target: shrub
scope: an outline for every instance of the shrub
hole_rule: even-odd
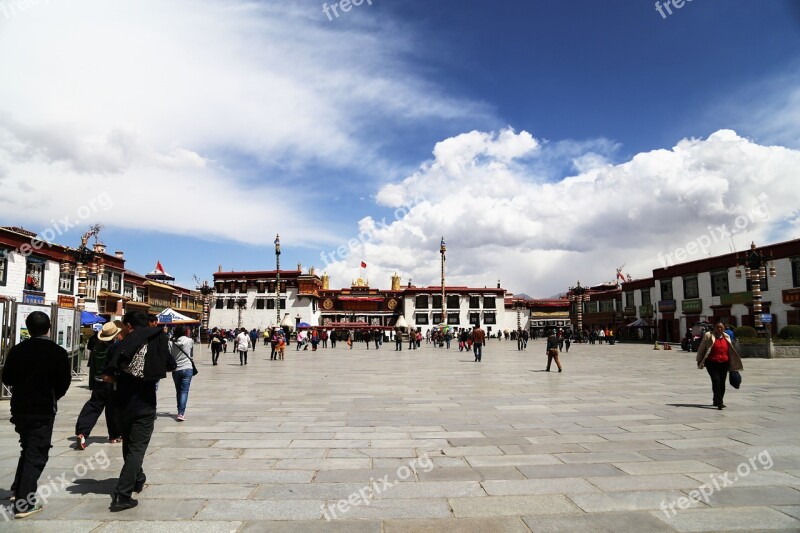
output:
[[[753,338],[757,337],[757,333],[755,329],[751,327],[747,326],[739,326],[734,332],[735,338]]]
[[[785,327],[781,329],[778,336],[782,339],[800,339],[800,326],[796,325],[785,326]]]

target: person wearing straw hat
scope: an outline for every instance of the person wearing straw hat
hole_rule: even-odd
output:
[[[88,386],[91,392],[90,398],[83,407],[78,417],[75,428],[76,440],[76,448],[82,450],[86,448],[88,439],[101,414],[105,410],[106,423],[110,443],[121,443],[120,432],[117,425],[111,400],[113,392],[113,384],[103,381],[102,374],[105,368],[109,349],[122,336],[122,321],[106,322],[98,333],[89,358],[89,369]]]

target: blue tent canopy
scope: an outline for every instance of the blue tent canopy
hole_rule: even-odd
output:
[[[106,319],[94,313],[86,311],[81,311],[81,326],[87,326],[97,324],[101,324],[107,322]]]

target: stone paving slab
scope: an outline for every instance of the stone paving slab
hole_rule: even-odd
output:
[[[726,411],[711,409],[709,376],[696,370],[692,353],[652,351],[647,345],[573,346],[565,374],[541,372],[541,359],[528,352],[518,353],[514,343],[489,343],[483,364],[463,364],[464,354],[426,346],[399,359],[391,350],[340,349],[291,353],[285,362],[269,362],[266,351],[256,350],[246,368],[231,363],[232,353],[221,366],[212,367],[206,347],[195,348],[201,372],[192,384],[186,423],[175,421],[174,390],[169,379],[161,382],[157,424],[144,466],[149,478],[137,509],[110,514],[110,495],[121,465],[121,447],[105,442],[102,420],[85,451],[74,450],[74,421],[89,392],[77,381],[59,404],[50,459],[43,478],[68,475],[69,483],[49,497],[44,511],[21,522],[8,522],[9,531],[270,531],[375,533],[401,531],[647,531],[800,531],[800,360],[746,360],[747,386],[726,392]],[[7,497],[18,455],[17,437],[6,418],[0,429],[0,497]],[[689,502],[689,493],[725,474],[737,480],[711,494],[708,504]],[[328,522],[321,512],[361,491],[370,497]],[[110,460],[107,468],[78,472],[90,457],[103,451]],[[372,484],[385,476],[391,486],[377,493]],[[417,468],[402,480],[399,473],[414,460]],[[672,504],[676,514],[668,518],[661,507]],[[746,475],[736,473],[741,464],[752,464]],[[769,452],[770,467],[756,458]],[[681,501],[691,503],[691,508],[678,509]]]
[[[546,533],[572,533],[582,531],[590,531],[594,533],[661,533],[674,532],[675,530],[647,513],[641,512],[615,512],[611,513],[598,513],[579,515],[564,515],[527,517],[523,520],[529,526],[531,531]]]

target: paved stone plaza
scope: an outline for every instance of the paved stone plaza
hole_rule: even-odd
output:
[[[121,446],[106,443],[102,417],[86,451],[74,450],[74,421],[89,391],[77,381],[60,405],[50,462],[39,485],[63,475],[73,481],[50,497],[44,511],[22,521],[0,522],[0,530],[77,532],[110,531],[438,532],[617,531],[800,531],[800,360],[745,360],[742,390],[728,390],[725,411],[712,410],[709,375],[695,368],[694,355],[678,351],[654,351],[648,345],[576,346],[562,357],[565,373],[544,372],[544,340],[532,341],[526,353],[517,352],[516,343],[491,340],[480,364],[469,353],[426,347],[397,354],[392,343],[367,351],[364,346],[288,353],[285,361],[270,361],[267,349],[260,345],[245,368],[228,352],[215,369],[205,348],[197,352],[200,373],[192,384],[186,423],[177,423],[172,379],[162,381],[159,393],[159,417],[144,467],[149,479],[137,509],[110,514],[110,495],[120,468]],[[18,454],[17,438],[6,416],[0,428],[0,497],[8,497]],[[713,494],[681,511],[681,499],[709,481]],[[86,471],[87,459],[105,454],[112,458],[111,467]]]

